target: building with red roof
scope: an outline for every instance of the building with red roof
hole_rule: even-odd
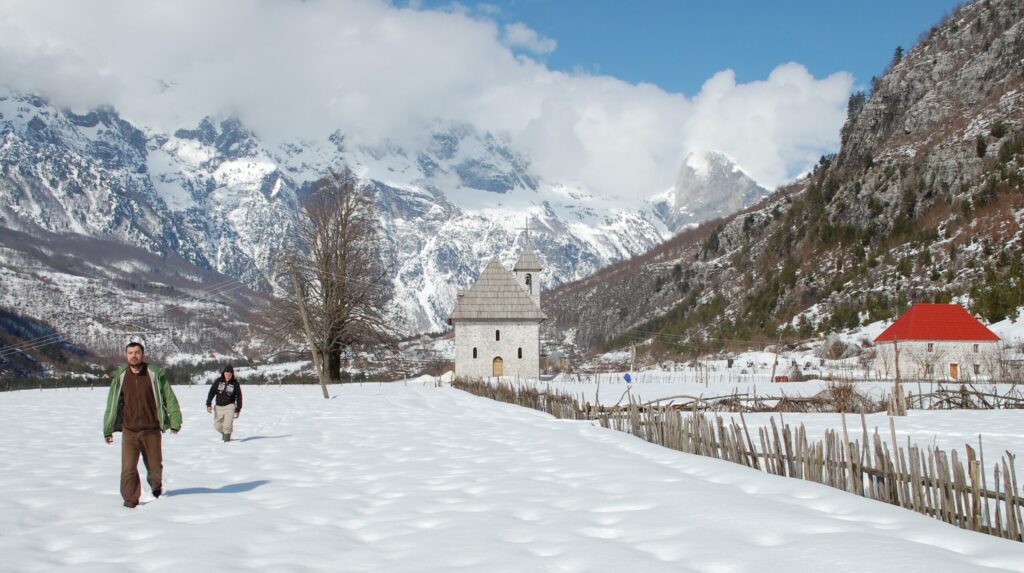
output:
[[[876,347],[876,370],[879,375],[888,378],[916,379],[935,380],[959,380],[977,378],[993,378],[1000,370],[1000,338],[958,304],[936,304],[916,303],[874,340]]]

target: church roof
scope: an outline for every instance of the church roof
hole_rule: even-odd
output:
[[[543,266],[539,258],[533,249],[527,244],[526,244],[513,268],[514,271],[541,271]]]
[[[519,284],[511,273],[503,267],[496,257],[489,262],[474,285],[460,297],[454,310],[448,319],[450,324],[455,320],[492,320],[544,320],[546,317]]]

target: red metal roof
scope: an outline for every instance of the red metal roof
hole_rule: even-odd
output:
[[[913,305],[909,310],[876,338],[874,342],[883,342],[895,340],[940,340],[963,341],[996,341],[1000,338],[958,304],[933,304],[919,303]]]

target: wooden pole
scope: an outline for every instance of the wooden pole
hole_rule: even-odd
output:
[[[901,388],[901,378],[899,366],[899,354],[898,339],[894,337],[893,341],[894,353],[895,375],[891,399],[892,405],[893,415],[898,416],[906,416],[906,403]]]
[[[775,381],[776,370],[778,363],[781,340],[782,335],[780,331],[777,343],[775,347],[775,357],[773,362],[772,373],[770,378],[769,383],[774,383]]]

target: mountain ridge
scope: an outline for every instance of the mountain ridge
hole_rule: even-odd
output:
[[[670,235],[672,206],[657,209],[649,203],[633,199],[634,208],[623,208],[622,200],[597,196],[578,185],[542,181],[531,172],[528,158],[512,149],[500,136],[479,132],[469,124],[437,124],[422,149],[407,149],[392,143],[372,148],[352,147],[340,130],[321,142],[287,142],[271,147],[236,119],[204,119],[196,126],[165,133],[137,127],[107,107],[80,113],[55,108],[37,95],[0,91],[0,227],[32,236],[75,234],[92,239],[125,243],[160,257],[176,256],[203,272],[237,279],[259,300],[282,289],[273,264],[291,230],[291,219],[308,187],[330,169],[350,169],[375,199],[398,296],[390,314],[405,332],[441,331],[458,289],[468,287],[489,257],[496,255],[511,263],[522,243],[521,231],[529,219],[532,241],[548,266],[541,283],[546,287],[591,273],[613,261],[648,248]],[[17,266],[39,266],[23,251],[14,256],[0,251],[0,264],[19,276],[19,288],[32,289],[35,274]],[[24,318],[44,320],[73,338],[82,334],[66,327],[46,308],[18,307]],[[204,353],[198,337],[172,349],[176,353]],[[154,310],[153,328],[165,326],[169,319]],[[98,318],[82,320],[108,321],[116,309],[104,308]],[[74,342],[95,348],[108,348],[87,337]],[[690,208],[687,221],[700,219],[700,209]],[[58,296],[71,299],[78,296],[72,287]],[[167,299],[163,313],[172,312],[173,301]]]

